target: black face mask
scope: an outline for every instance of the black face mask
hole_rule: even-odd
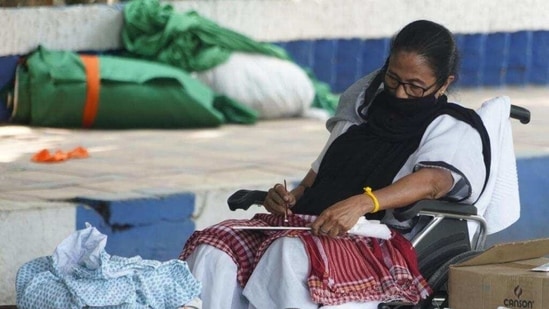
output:
[[[387,110],[405,118],[417,116],[419,114],[429,113],[438,103],[446,103],[445,96],[435,97],[435,92],[426,96],[418,98],[398,98],[387,90],[384,90],[375,98],[380,100],[382,107]]]
[[[434,94],[419,98],[407,99],[397,98],[386,90],[382,90],[375,98],[370,109],[368,111],[368,115],[367,119],[370,127],[381,136],[403,139],[410,138],[418,132],[422,132],[419,129],[428,124],[435,113],[444,106],[448,99],[444,94],[436,98]]]

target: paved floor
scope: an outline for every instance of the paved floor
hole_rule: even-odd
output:
[[[215,129],[187,130],[155,130],[99,131],[68,130],[7,126],[0,129],[0,200],[17,201],[26,201],[38,199],[66,199],[78,196],[111,199],[121,199],[136,198],[153,192],[166,193],[186,191],[216,187],[234,186],[235,183],[248,184],[263,182],[267,179],[281,181],[284,177],[291,178],[299,177],[308,167],[315,155],[321,148],[327,134],[321,121],[308,119],[289,119],[277,121],[265,121],[253,126],[228,125]],[[31,155],[43,148],[69,150],[81,145],[89,150],[90,158],[69,160],[61,163],[40,164],[30,161]]]
[[[42,200],[63,200],[75,197],[86,197],[112,199],[139,197],[153,193],[167,193],[209,188],[279,182],[283,179],[296,180],[303,176],[322,147],[328,135],[322,120],[301,118],[267,121],[263,121],[251,126],[227,125],[213,129],[183,130],[128,130],[124,131],[72,130],[5,125],[0,127],[0,209],[16,205],[20,202]],[[455,92],[451,97],[461,102],[470,102],[467,106],[475,108],[486,98],[497,95],[509,95],[513,103],[529,108],[533,114],[530,125],[522,125],[515,121],[513,125],[516,151],[518,156],[530,156],[549,155],[549,87],[529,87],[525,88],[462,90]],[[74,159],[62,163],[42,164],[31,162],[30,157],[42,148],[67,151],[81,145],[89,150],[91,156],[86,159]]]

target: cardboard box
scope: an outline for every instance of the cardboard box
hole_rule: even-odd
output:
[[[465,262],[450,266],[448,287],[449,291],[449,305],[451,309],[496,309],[500,308],[541,309],[549,309],[549,272],[532,271],[531,269],[549,262],[549,258],[543,257],[549,254],[549,238],[495,245],[479,255]]]

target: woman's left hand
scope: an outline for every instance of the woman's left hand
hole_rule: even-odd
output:
[[[353,227],[357,223],[359,218],[370,211],[373,207],[369,198],[362,194],[360,195],[356,195],[336,203],[323,211],[311,225],[311,228],[314,235],[335,237],[343,235]]]

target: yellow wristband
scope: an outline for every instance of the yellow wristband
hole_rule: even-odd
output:
[[[374,204],[374,208],[373,209],[370,213],[375,213],[379,211],[380,209],[380,205],[378,201],[376,196],[373,193],[371,188],[369,187],[364,187],[364,193],[371,198]]]

